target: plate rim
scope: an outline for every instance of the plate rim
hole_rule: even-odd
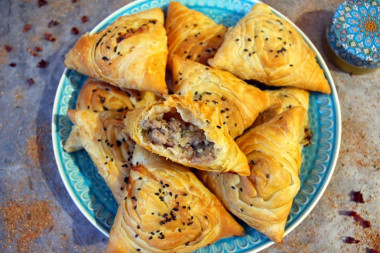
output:
[[[294,230],[310,213],[315,207],[323,195],[328,185],[335,170],[341,143],[341,115],[340,104],[335,84],[329,69],[327,66],[325,61],[315,46],[299,27],[290,20],[283,14],[272,7],[268,5],[275,14],[289,22],[300,34],[306,42],[316,54],[319,64],[323,71],[325,76],[329,83],[331,88],[331,94],[334,105],[335,115],[334,122],[336,123],[335,128],[335,138],[331,160],[330,169],[318,192],[314,198],[297,220],[293,223],[285,230],[284,237]],[[54,103],[52,113],[51,127],[52,141],[55,160],[60,176],[69,195],[81,212],[93,226],[94,226],[108,238],[109,234],[104,227],[100,226],[96,220],[84,207],[72,189],[66,177],[58,149],[57,133],[56,118],[58,114],[58,99],[62,91],[67,74],[69,70],[65,68],[61,76],[54,99]],[[90,32],[90,35],[100,28],[110,20],[118,16],[127,9],[131,9],[135,6],[147,1],[148,0],[136,0],[136,1],[126,4],[110,14],[97,24]],[[274,244],[272,239],[256,248],[245,251],[250,253],[258,252]],[[260,0],[244,0],[253,4],[262,3]]]

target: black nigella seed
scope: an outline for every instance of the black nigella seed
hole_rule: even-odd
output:
[[[251,164],[255,165],[257,163],[255,161],[251,160]]]
[[[233,186],[230,187],[233,189],[235,189],[235,187]]]
[[[105,56],[104,56],[101,58],[105,61],[106,61],[110,60]]]
[[[189,194],[185,193],[184,192],[183,196],[187,196]]]
[[[218,125],[217,128],[220,129],[221,129],[221,126]]]

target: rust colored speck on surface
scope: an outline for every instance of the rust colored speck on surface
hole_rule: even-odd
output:
[[[55,42],[56,40],[55,36],[54,38],[52,34],[48,33],[44,33],[44,36],[45,40],[52,41],[50,42]]]
[[[360,242],[360,241],[355,239],[355,238],[347,236],[343,236],[345,237],[341,237],[341,240],[345,243],[351,244],[355,243],[356,244]]]
[[[79,32],[78,28],[74,27],[72,27],[71,32],[76,35],[80,34],[79,33]]]
[[[7,52],[10,52],[14,49],[12,47],[6,44],[4,47]]]
[[[38,7],[41,7],[47,4],[47,1],[45,0],[38,0]]]
[[[33,78],[29,78],[28,80],[27,78],[27,84],[30,86],[34,85],[35,82]]]
[[[32,200],[33,196],[25,196],[23,200],[7,200],[4,206],[0,207],[0,211],[3,219],[6,226],[8,243],[16,242],[17,248],[17,252],[30,252],[33,248],[33,241],[39,237],[43,232],[46,229],[53,225],[53,219],[51,214],[53,210],[53,207],[50,201],[46,201]]]
[[[48,27],[51,28],[56,26],[60,23],[59,22],[55,20],[51,20],[48,24]]]
[[[23,29],[22,32],[24,33],[30,30],[31,26],[30,24],[25,24]]]
[[[48,62],[43,59],[38,63],[37,67],[42,68],[46,68],[48,66]]]
[[[341,215],[353,217],[356,222],[360,222],[359,223],[363,228],[367,228],[371,227],[370,221],[365,220],[358,214],[354,211],[338,211],[339,215]]]
[[[81,19],[82,23],[86,23],[88,21],[88,17],[86,16],[82,16]]]
[[[351,191],[349,195],[352,202],[353,201],[357,203],[364,203],[363,196],[361,192],[359,191]]]

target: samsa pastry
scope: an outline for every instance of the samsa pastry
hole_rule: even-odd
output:
[[[178,57],[174,57],[173,76],[174,81],[173,90],[177,95],[189,96],[195,101],[200,102],[212,107],[219,108],[223,122],[227,127],[231,136],[234,138],[241,135],[247,127],[250,127],[258,115],[262,112],[266,110],[276,111],[280,109],[281,104],[280,100],[266,91],[262,91],[255,87],[246,83],[228,72],[205,66],[201,64],[188,60],[184,60]]]
[[[212,107],[195,102],[191,99],[173,95],[167,97],[165,101],[160,101],[143,108],[139,108],[131,112],[125,120],[126,130],[136,143],[152,152],[189,167],[193,167],[201,170],[216,171],[222,173],[230,172],[242,175],[249,175],[249,167],[245,156],[240,150],[228,132],[227,128],[223,124],[220,115],[219,108]]]
[[[225,209],[218,199],[205,187],[189,169],[151,153],[137,146],[133,155],[133,164],[137,165],[132,168],[128,184],[119,207],[110,235],[106,253],[149,252],[190,252],[213,243],[222,238],[233,236],[240,236],[244,234],[244,230]]]
[[[116,112],[125,112],[141,106],[145,106],[157,100],[157,98],[154,93],[132,90],[124,90],[104,82],[90,78],[88,78],[83,85],[78,96],[76,107],[77,110],[89,110],[95,112],[111,111]],[[68,138],[65,143],[64,148],[66,152],[74,152],[83,149],[83,146],[80,140],[79,127],[74,125]]]
[[[304,110],[302,107],[294,107],[283,112],[264,124],[250,130],[241,137],[237,139],[237,143],[242,151],[246,154],[251,170],[251,175],[246,177],[230,174],[204,173],[200,171],[200,178],[217,196],[231,212],[246,223],[276,242],[281,242],[284,232],[285,225],[294,199],[300,188],[299,174],[301,165],[301,145],[299,141],[299,136],[302,125]]]
[[[126,113],[121,113],[108,111],[97,113],[87,110],[68,110],[68,116],[77,128],[80,140],[84,148],[97,168],[99,173],[104,179],[111,190],[117,202],[120,201],[125,183],[128,179],[130,170],[132,164],[131,160],[135,144],[123,130],[124,126],[123,119]]]
[[[316,54],[307,44],[302,37],[290,23],[282,18],[272,13],[269,7],[262,3],[257,3],[245,17],[239,21],[235,27],[226,33],[224,42],[218,50],[213,59],[209,59],[208,62],[211,66],[229,71],[235,75],[245,80],[257,80],[265,84],[272,86],[291,86],[324,93],[330,94],[331,90],[322,70],[316,60]]]
[[[136,14],[119,17],[116,21],[98,33],[91,34],[87,33],[82,36],[70,51],[66,55],[64,64],[67,68],[72,69],[89,76],[109,83],[121,88],[155,92],[157,94],[167,94],[167,87],[165,81],[165,72],[167,57],[167,39],[165,29],[163,25],[164,21],[164,13],[159,7]]]
[[[172,62],[174,55],[178,55],[179,57],[193,60],[205,64],[209,58],[213,57],[219,47],[224,40],[224,36],[227,30],[227,27],[217,24],[211,19],[200,12],[190,9],[178,2],[170,2],[165,25],[167,31],[169,52],[168,59],[168,68],[172,69]]]

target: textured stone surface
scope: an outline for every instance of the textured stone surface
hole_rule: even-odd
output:
[[[62,183],[55,164],[50,134],[51,114],[56,88],[63,69],[63,56],[80,36],[72,34],[71,30],[74,26],[78,28],[81,34],[91,29],[100,21],[118,8],[130,2],[121,0],[105,1],[93,0],[89,1],[79,0],[75,2],[62,0],[50,1],[39,9],[38,1],[4,0],[0,3],[0,155],[0,236],[1,252],[103,252],[107,241],[105,237],[85,219],[69,196]],[[380,71],[362,76],[352,76],[341,71],[327,61],[338,91],[341,105],[343,128],[341,150],[335,173],[323,197],[308,217],[292,232],[286,236],[282,245],[274,245],[263,252],[365,252],[369,249],[380,249],[380,109]],[[266,2],[287,16],[299,26],[314,43],[326,59],[322,46],[322,38],[323,30],[340,2],[336,0],[327,1],[289,0],[279,1],[271,0]],[[364,229],[350,217],[342,216],[337,213],[342,210],[353,210],[371,222],[371,228]],[[349,194],[352,190],[361,191],[364,199],[364,204],[357,204],[351,201]],[[361,241],[357,244],[346,244],[342,242],[342,236],[351,236]],[[43,50],[34,57],[28,52],[28,48],[35,50],[35,46],[40,46]],[[56,39],[55,43],[44,39],[44,33],[51,33]],[[36,67],[42,58],[50,63],[44,69]],[[51,20],[57,20],[59,24],[49,29],[48,25]],[[23,27],[27,23],[31,25],[30,30],[22,34]],[[90,19],[85,23],[80,20],[84,14]],[[35,79],[33,86],[26,83],[29,78]],[[13,48],[10,53],[5,50],[5,44]],[[8,65],[12,63],[16,63],[15,68]]]

